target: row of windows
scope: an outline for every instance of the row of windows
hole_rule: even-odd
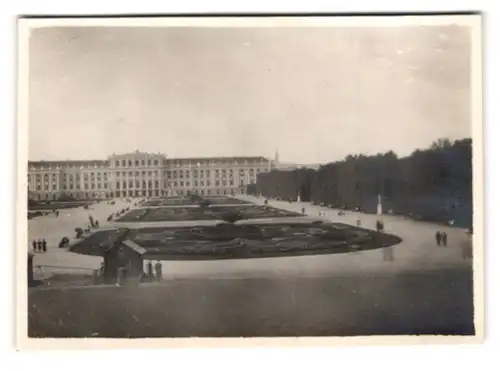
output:
[[[91,179],[96,178],[98,179],[102,177],[100,171],[99,173],[95,173],[75,174],[67,176],[67,174],[62,174],[62,179],[64,180],[71,179],[80,179],[80,177],[84,177],[82,178],[87,179],[90,177]],[[42,179],[42,175],[38,174],[31,177],[33,179],[37,179],[35,180],[39,181]],[[51,178],[54,182],[57,178],[56,174],[52,174]],[[50,175],[46,174],[43,177],[44,180],[48,180]],[[108,175],[107,173],[103,173],[103,177],[106,181]]]
[[[118,182],[120,181],[116,182],[116,189],[124,188],[122,189],[130,188],[134,188],[134,182],[129,180],[128,184],[126,181]],[[142,188],[154,188],[158,189],[159,187],[159,182],[157,181],[151,181],[145,182],[147,181],[142,181]],[[136,180],[135,184],[135,188],[141,188],[141,182]]]
[[[100,184],[102,183],[92,183],[90,184],[86,183],[83,185],[83,189],[105,189],[109,188],[107,183]],[[62,188],[64,190],[74,190],[81,189],[79,184],[73,185],[75,184],[70,184],[68,185],[63,185]],[[57,185],[53,184],[51,188],[50,186],[46,184],[43,188],[44,191],[47,191],[51,189],[53,190],[57,190],[58,189]],[[41,185],[37,185],[36,188],[37,191],[41,191],[42,189]]]
[[[37,170],[59,170],[68,168],[83,169],[92,169],[105,168],[107,167],[107,163],[102,163],[78,164],[66,163],[68,164],[64,164],[50,165],[51,164],[46,165],[30,166],[30,170],[34,171]]]
[[[189,160],[164,160],[162,161],[157,159],[139,160],[131,160],[124,159],[122,160],[114,160],[113,164],[117,167],[148,166],[153,166],[168,165],[177,167],[186,166],[201,166],[220,165],[224,166],[233,165],[252,165],[252,164],[264,166],[268,166],[268,161],[261,159],[226,160],[201,160],[197,161]],[[96,163],[72,163],[50,164],[39,164],[30,166],[30,170],[48,170],[75,169],[99,169],[108,167],[108,162],[106,161]]]
[[[157,166],[159,165],[159,161],[157,159],[153,160],[149,159],[150,160],[134,160],[136,161],[128,160],[116,160],[115,162],[115,166],[118,167],[125,167],[128,165],[129,167],[136,166]]]
[[[101,173],[104,180],[105,180],[113,173],[101,172],[95,173],[73,174],[61,174],[63,180],[72,179],[72,178],[77,180],[83,177],[84,179],[101,178]],[[158,171],[131,171],[127,172],[123,171],[121,172],[117,171],[116,176],[126,176],[127,174],[130,176],[136,175],[137,176],[142,175],[155,176],[159,176],[160,172]],[[191,171],[189,170],[180,170],[178,171],[175,170],[171,171],[165,171],[164,174],[167,178],[175,178],[190,177]],[[38,181],[42,179],[47,180],[51,177],[53,181],[56,181],[58,175],[54,174],[43,174],[45,175],[37,174],[30,176]],[[238,169],[215,169],[215,175],[236,174],[238,173]],[[210,176],[211,171],[207,169],[208,170],[192,170],[192,175],[195,178],[199,177]],[[262,172],[260,168],[255,169],[251,168],[249,171],[250,175]],[[239,169],[239,174],[244,176],[245,170],[243,169]]]

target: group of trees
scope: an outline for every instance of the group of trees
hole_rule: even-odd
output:
[[[425,220],[440,221],[455,220],[459,225],[470,226],[472,221],[472,139],[463,139],[452,142],[446,139],[440,139],[432,144],[428,149],[415,151],[408,157],[400,158],[393,152],[371,156],[359,155],[349,155],[344,160],[327,164],[316,170],[302,168],[290,171],[274,171],[258,175],[256,184],[248,188],[248,192],[270,197],[291,200],[296,200],[299,195],[301,200],[330,205],[335,208],[360,209],[366,212],[375,212],[379,194],[382,198],[385,211],[390,210],[394,213],[408,215]]]

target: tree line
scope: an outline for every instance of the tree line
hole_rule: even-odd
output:
[[[370,213],[376,213],[378,194],[383,199],[384,212],[406,215],[423,220],[441,222],[453,221],[458,225],[466,227],[472,225],[472,139],[466,138],[452,142],[447,139],[438,139],[428,149],[416,150],[409,156],[400,158],[392,151],[370,156],[360,155],[349,155],[344,160],[326,164],[315,170],[303,168],[289,171],[279,170],[259,174],[256,183],[248,186],[248,192],[266,197],[295,201],[299,195],[301,200],[321,204],[335,208],[358,209]]]

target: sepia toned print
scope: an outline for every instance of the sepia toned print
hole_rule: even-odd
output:
[[[121,345],[156,346],[238,345],[238,338],[248,338],[256,344],[348,344],[351,338],[364,345],[380,341],[476,341],[482,338],[482,218],[481,95],[479,17],[474,15],[455,17],[236,17],[93,19],[20,19],[19,93],[18,306],[18,341],[25,346],[62,347],[104,346],[103,339]]]

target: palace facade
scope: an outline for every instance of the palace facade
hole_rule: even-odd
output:
[[[113,154],[105,160],[63,161],[29,161],[28,166],[28,192],[35,200],[56,200],[65,196],[80,199],[102,199],[118,197],[154,197],[196,194],[203,196],[241,194],[246,193],[247,185],[256,182],[257,174],[269,171],[276,167],[278,160],[277,154],[273,161],[263,157],[223,157],[201,158],[169,158],[159,153],[145,153],[137,151],[129,154]]]

